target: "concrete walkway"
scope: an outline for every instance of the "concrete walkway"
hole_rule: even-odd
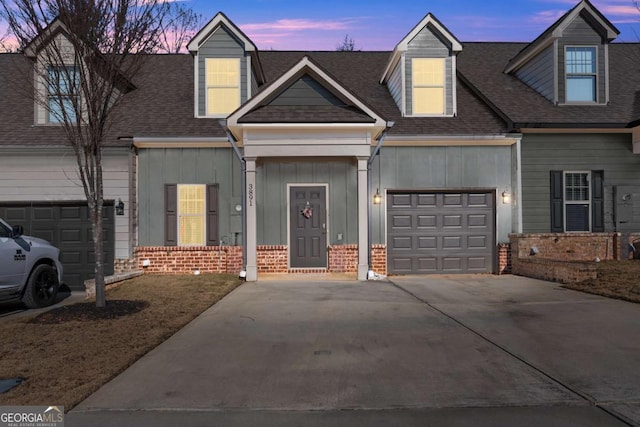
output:
[[[388,426],[459,425],[488,426],[605,426],[640,425],[640,306],[566,290],[554,284],[516,276],[418,276],[394,278],[393,282],[315,281],[301,276],[298,280],[265,280],[239,288],[75,408],[66,417],[67,426],[222,426],[303,425]]]

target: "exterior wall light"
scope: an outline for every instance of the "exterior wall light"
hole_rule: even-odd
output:
[[[502,193],[502,200],[503,204],[510,204],[511,202],[511,195],[508,190],[509,189],[505,189]]]
[[[378,205],[380,205],[382,202],[382,197],[380,193],[379,192],[379,188],[378,188],[373,196],[373,204]]]
[[[120,199],[118,199],[118,203],[115,206],[116,215],[120,216],[124,215],[124,206],[125,208],[124,202]]]

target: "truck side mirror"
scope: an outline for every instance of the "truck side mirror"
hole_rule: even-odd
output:
[[[19,225],[17,225],[12,227],[12,238],[17,238],[23,235],[24,233],[24,231],[23,226]]]

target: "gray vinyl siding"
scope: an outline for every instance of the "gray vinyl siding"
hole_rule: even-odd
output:
[[[258,93],[259,89],[258,83],[254,72],[252,70],[251,75],[251,96],[255,96]]]
[[[248,85],[247,70],[247,63],[246,54],[242,45],[224,26],[220,26],[207,40],[198,50],[198,109],[199,115],[206,116],[206,68],[205,63],[207,58],[240,58],[241,98],[241,104],[247,100],[247,89]]]
[[[598,103],[606,103],[606,56],[602,38],[582,17],[577,17],[567,28],[564,33],[558,44],[558,62],[559,66],[558,87],[558,98],[560,103],[564,103],[566,98],[565,93],[566,88],[565,79],[565,46],[596,46],[597,70],[597,74],[596,78]]]
[[[139,244],[143,246],[164,246],[164,192],[165,184],[219,184],[219,189],[219,238],[225,244],[241,244],[242,235],[241,214],[235,210],[235,206],[241,204],[241,170],[239,162],[230,148],[169,148],[165,149],[139,149],[138,183],[139,225]]]
[[[402,104],[403,100],[402,91],[402,69],[401,62],[398,63],[389,80],[387,83],[387,87],[400,111],[402,111]]]
[[[412,104],[412,58],[446,58],[445,63],[445,114],[449,115],[453,114],[453,93],[452,52],[451,47],[446,45],[444,41],[435,34],[426,26],[408,45],[408,49],[405,56],[406,101],[406,115],[413,115]]]
[[[387,147],[382,148],[382,154],[372,164],[372,189],[380,188],[380,192],[394,190],[440,190],[444,189],[461,190],[476,188],[486,190],[496,189],[501,194],[505,188],[512,188],[512,156],[511,146],[489,147],[464,147],[460,146],[438,147]],[[502,204],[501,200],[496,201],[498,242],[507,242],[509,233],[513,231],[511,205]],[[373,206],[372,244],[383,243],[385,234],[385,206]]]
[[[345,102],[339,99],[310,76],[305,76],[296,81],[268,105],[291,106],[308,106],[345,105]]]
[[[287,216],[288,197],[286,184],[328,184],[328,244],[358,244],[357,203],[357,168],[354,161],[350,159],[325,160],[327,159],[309,160],[296,159],[286,160],[275,159],[259,163],[257,170],[257,226],[258,232],[257,241],[259,245],[286,245],[288,229]],[[343,241],[336,240],[339,233],[343,235]]]
[[[85,202],[86,198],[82,184],[78,177],[78,167],[72,149],[28,149],[28,151],[8,151],[0,150],[0,203],[48,202]],[[120,199],[125,205],[124,216],[115,216],[115,258],[120,259],[128,259],[131,255],[131,215],[135,207],[130,196],[132,183],[131,164],[131,152],[127,149],[121,150],[105,150],[102,159],[104,199],[116,202]]]
[[[551,102],[555,102],[554,81],[554,54],[555,50],[553,45],[551,45],[516,72],[516,76],[525,83],[542,95]]]
[[[631,154],[632,146],[630,135],[580,134],[552,135],[537,135],[525,134],[522,141],[523,219],[524,232],[550,232],[550,170],[579,171],[604,170],[604,209],[605,231],[615,231],[613,204],[613,187],[619,185],[628,185],[634,187],[633,221],[617,231],[640,229],[640,155]]]

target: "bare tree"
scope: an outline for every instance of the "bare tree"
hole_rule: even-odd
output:
[[[346,34],[343,41],[336,47],[336,51],[355,51],[360,49],[356,49],[355,42],[348,34]]]
[[[159,53],[180,53],[203,25],[204,21],[203,15],[197,13],[183,4],[178,2],[171,2],[168,7],[168,19],[165,19],[163,30],[160,34],[160,38],[158,46],[156,50]]]
[[[40,109],[47,112],[50,122],[58,123],[68,143],[73,149],[77,162],[79,175],[88,204],[92,227],[95,258],[96,305],[103,308],[106,304],[104,285],[103,221],[103,183],[102,154],[106,135],[123,97],[134,88],[131,82],[142,66],[146,56],[157,48],[169,11],[169,4],[162,0],[0,0],[0,11],[8,23],[10,30],[25,54],[32,59],[35,77],[30,79],[33,84],[31,93]]]

